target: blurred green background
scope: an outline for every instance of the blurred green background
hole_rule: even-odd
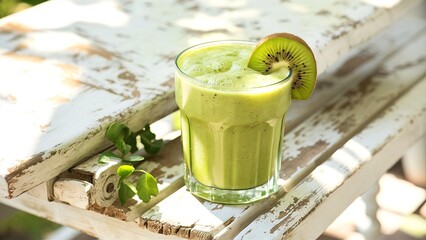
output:
[[[27,8],[46,1],[47,0],[0,0],[0,18],[4,17],[11,14]]]
[[[48,234],[54,230],[59,228],[60,225],[51,222],[27,213],[18,211],[10,213],[10,215],[4,218],[0,218],[0,239],[5,240],[9,240],[15,239],[24,240],[28,239],[35,240],[44,239]],[[7,207],[0,204],[0,211],[3,211],[7,209]]]

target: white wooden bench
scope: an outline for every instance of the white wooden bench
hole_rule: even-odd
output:
[[[422,1],[385,1],[378,5],[377,1],[322,1],[314,4],[310,1],[274,1],[267,5],[260,1],[218,1],[207,3],[200,1],[78,1],[52,0],[36,7],[0,20],[0,131],[4,137],[0,139],[0,202],[78,229],[99,238],[206,239],[315,239],[357,197],[362,194],[417,141],[426,134],[426,98],[422,95],[426,90],[426,27],[425,18],[403,18],[410,9],[421,6]],[[210,203],[193,197],[184,187],[180,139],[174,135],[159,154],[142,163],[140,167],[152,173],[159,181],[160,194],[146,204],[135,198],[122,207],[116,199],[116,169],[119,163],[113,162],[106,166],[97,165],[98,153],[110,147],[104,136],[106,128],[113,121],[125,122],[134,131],[177,110],[174,100],[174,59],[180,50],[196,43],[219,39],[258,39],[267,34],[281,31],[292,32],[301,36],[312,46],[318,62],[319,80],[314,94],[308,102],[293,102],[287,117],[281,190],[272,197],[250,205],[232,206]]]

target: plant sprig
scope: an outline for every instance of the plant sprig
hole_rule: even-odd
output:
[[[143,170],[135,169],[132,164],[136,162],[140,162],[144,160],[144,156],[135,155],[134,153],[143,148],[148,154],[155,154],[159,152],[164,144],[162,139],[156,139],[156,135],[152,133],[148,124],[141,130],[136,132],[131,132],[129,128],[125,125],[120,123],[114,122],[108,128],[106,132],[107,139],[114,143],[119,152],[118,155],[111,151],[106,151],[100,155],[98,162],[103,164],[108,162],[112,158],[120,158],[124,164],[119,167],[116,174],[119,176],[118,191],[119,200],[122,205],[129,199],[136,195],[145,203],[149,202],[152,196],[156,196],[158,193],[157,181],[153,175]],[[128,181],[128,177],[135,173],[140,173],[136,185],[134,185]]]
[[[148,203],[152,196],[156,196],[158,193],[158,188],[157,181],[154,176],[147,172],[143,170],[136,169],[130,165],[121,165],[117,171],[117,175],[119,176],[118,191],[119,200],[122,205],[127,202],[128,199],[132,198],[136,194],[144,203]],[[141,173],[138,179],[136,186],[128,182],[126,179],[135,172]]]

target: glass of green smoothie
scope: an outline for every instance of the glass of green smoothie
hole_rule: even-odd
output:
[[[176,58],[176,72],[175,76],[176,96],[176,101],[180,109],[185,183],[190,192],[195,195],[213,202],[231,204],[240,204],[249,203],[267,197],[278,190],[278,183],[282,157],[282,150],[285,122],[285,115],[290,106],[294,84],[294,69],[278,61],[279,67],[269,67],[274,70],[266,74],[248,67],[250,59],[257,43],[246,41],[219,41],[196,45],[185,50]]]

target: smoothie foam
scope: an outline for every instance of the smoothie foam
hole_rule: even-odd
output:
[[[196,79],[201,82],[228,88],[232,89],[239,88],[249,88],[265,86],[278,82],[286,78],[289,72],[288,68],[284,68],[279,71],[274,72],[268,75],[264,75],[252,69],[247,67],[247,63],[254,46],[250,45],[240,45],[230,44],[228,45],[213,46],[202,48],[196,51],[191,51],[181,56],[180,61],[178,64],[182,72]]]

